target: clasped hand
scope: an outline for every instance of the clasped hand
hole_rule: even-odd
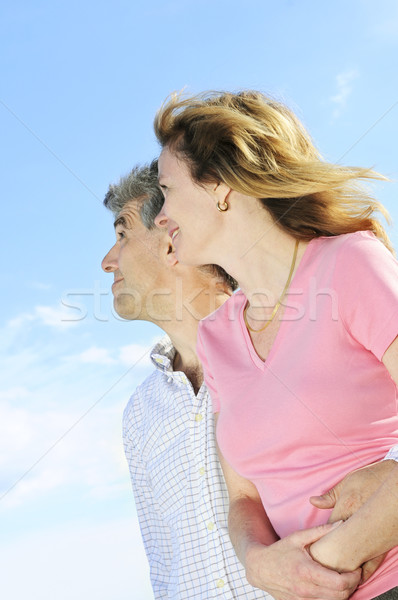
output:
[[[294,533],[268,546],[254,544],[248,549],[246,557],[246,575],[249,582],[254,586],[267,591],[277,600],[305,600],[309,599],[330,600],[345,600],[352,594],[358,585],[361,577],[361,569],[348,573],[340,574],[321,565],[312,559],[308,551],[308,546],[328,533],[340,523],[335,524],[327,524]]]

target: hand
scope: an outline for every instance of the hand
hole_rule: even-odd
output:
[[[333,509],[328,521],[330,523],[340,520],[346,520],[360,508],[375,491],[388,477],[395,465],[395,461],[390,460],[386,460],[375,463],[352,472],[346,475],[338,484],[322,495],[310,497],[310,502],[319,509]],[[383,561],[386,555],[385,553],[366,562],[362,566],[362,574],[361,583],[365,582],[377,569]]]
[[[382,485],[396,465],[396,462],[392,460],[384,460],[367,466],[349,473],[336,485],[328,491],[319,496],[312,496],[309,501],[316,507],[322,509],[333,509],[328,521],[328,523],[332,523],[341,520],[345,521],[360,508],[377,489]]]
[[[361,569],[348,573],[340,574],[324,567],[312,559],[307,549],[309,545],[319,539],[341,523],[328,524],[297,532],[268,546],[257,544],[251,545],[247,551],[245,563],[247,578],[250,584],[268,592],[277,600],[306,600],[311,599],[334,600],[345,600],[352,594],[358,585],[361,577]]]

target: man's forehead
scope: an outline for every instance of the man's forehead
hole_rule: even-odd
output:
[[[138,206],[136,202],[129,202],[120,212],[114,222],[114,226],[115,228],[119,225],[129,229],[141,222],[139,212]]]

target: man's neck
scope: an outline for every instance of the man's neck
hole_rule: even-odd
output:
[[[199,361],[196,353],[197,331],[199,321],[210,313],[208,304],[204,305],[195,306],[195,310],[190,310],[184,309],[181,318],[168,321],[161,324],[162,327],[169,336],[176,351],[173,367],[175,371],[183,371],[192,384],[196,393],[202,384],[203,378],[202,366]],[[229,296],[229,294],[219,292],[213,300],[213,307],[217,308],[222,305]]]

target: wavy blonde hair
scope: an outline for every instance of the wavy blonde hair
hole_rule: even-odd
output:
[[[371,169],[342,166],[324,161],[313,143],[309,134],[293,112],[281,103],[256,91],[243,91],[238,93],[210,92],[186,98],[175,92],[162,106],[154,120],[155,133],[162,147],[166,146],[188,162],[193,180],[199,183],[223,182],[236,191],[259,199],[278,225],[298,239],[308,240],[320,236],[331,236],[363,230],[371,230],[392,252],[392,246],[385,230],[375,213],[381,213],[389,223],[389,216],[383,205],[372,197],[358,182],[362,179],[387,179]]]

